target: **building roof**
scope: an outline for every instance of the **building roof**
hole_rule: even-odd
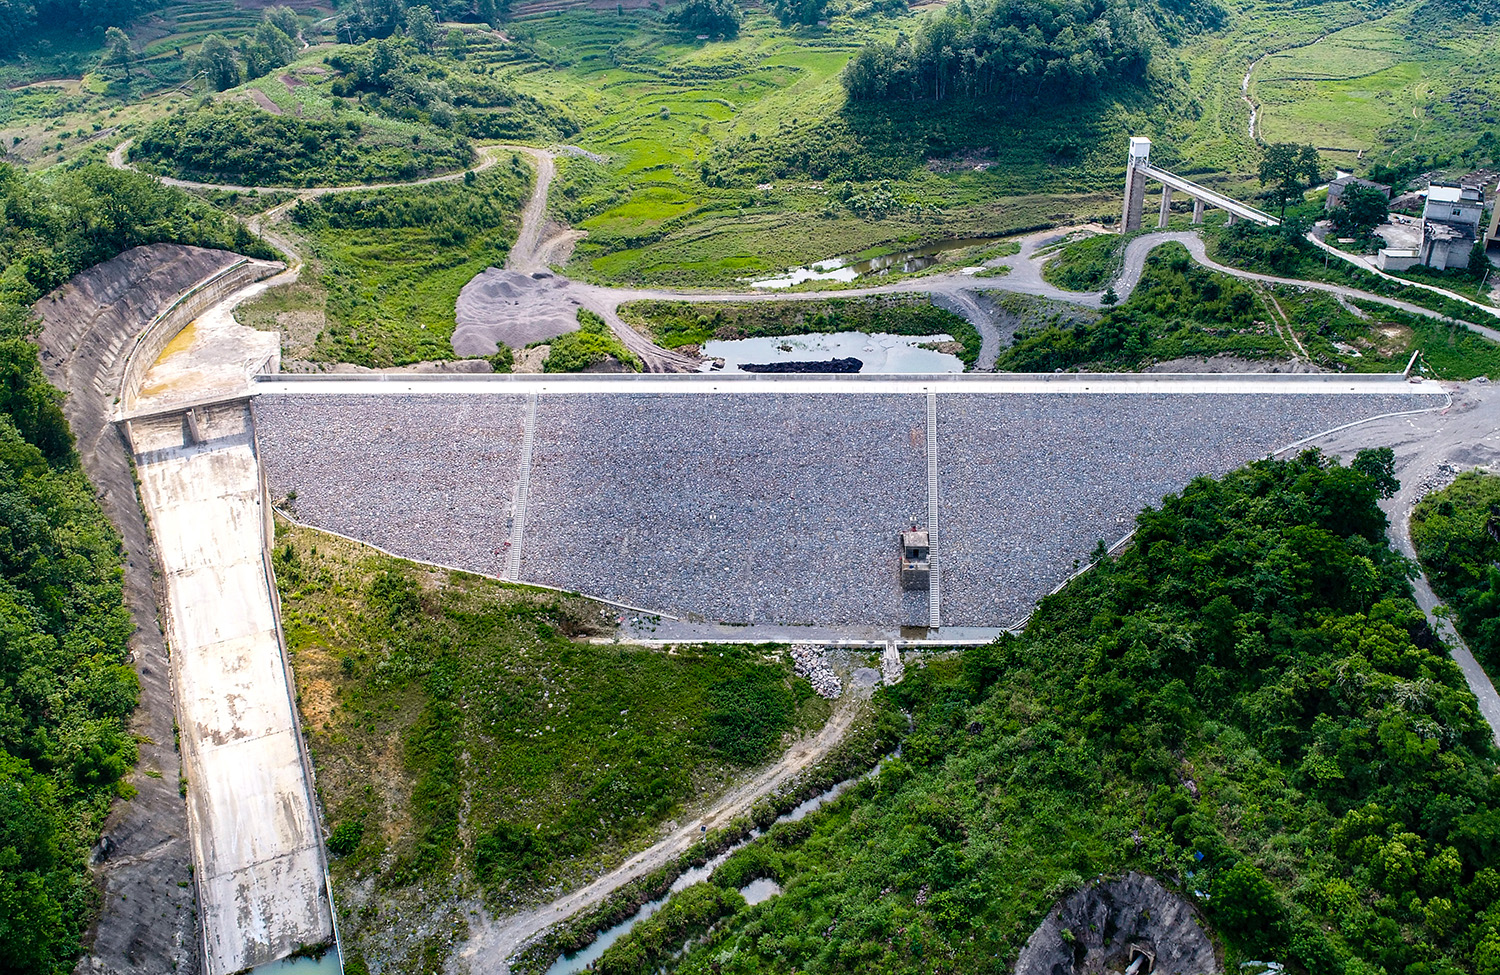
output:
[[[929,533],[925,530],[909,530],[901,532],[901,538],[903,546],[908,547],[929,547]]]
[[[1462,201],[1462,188],[1455,186],[1446,186],[1434,184],[1429,187],[1428,196],[1430,202],[1454,203]]]

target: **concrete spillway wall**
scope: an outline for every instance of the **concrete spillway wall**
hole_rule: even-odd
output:
[[[119,395],[121,410],[128,411],[136,407],[147,374],[171,341],[198,316],[243,288],[284,268],[283,264],[240,258],[227,266],[219,269],[182,292],[163,307],[137,336],[126,357]]]

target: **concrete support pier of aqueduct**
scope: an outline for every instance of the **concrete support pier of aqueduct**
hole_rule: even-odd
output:
[[[1146,191],[1149,183],[1158,181],[1162,186],[1158,223],[1159,228],[1167,228],[1174,193],[1184,193],[1193,200],[1193,224],[1203,224],[1205,207],[1210,206],[1226,211],[1228,225],[1244,219],[1267,226],[1276,225],[1279,221],[1271,215],[1153,165],[1150,161],[1151,140],[1143,137],[1131,137],[1127,164],[1122,221],[1122,229],[1127,233],[1142,227]]]

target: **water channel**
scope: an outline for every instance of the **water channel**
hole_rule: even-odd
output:
[[[645,903],[629,918],[599,933],[594,941],[574,955],[558,957],[545,975],[577,975],[598,960],[606,950],[638,924],[650,917],[664,906],[672,894],[708,879],[715,869],[741,848],[763,834],[757,828],[745,839],[733,845],[701,866],[687,870],[675,880],[662,898]],[[800,820],[821,806],[839,797],[857,782],[877,774],[884,764],[883,760],[862,775],[837,783],[824,792],[810,798],[778,818],[776,822],[792,822]],[[764,878],[752,882],[739,890],[749,905],[758,904],[781,893],[781,887],[774,881]]]

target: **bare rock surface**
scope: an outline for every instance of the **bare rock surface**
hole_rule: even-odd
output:
[[[1224,970],[1193,906],[1151,877],[1132,871],[1120,879],[1092,882],[1053,907],[1022,949],[1015,968],[1015,975],[1101,975],[1126,969],[1134,945],[1155,956],[1154,975],[1218,975]]]
[[[527,272],[491,267],[470,280],[461,291],[456,304],[456,327],[451,341],[455,353],[461,356],[492,355],[502,343],[516,349],[576,330],[579,303],[570,293],[568,280],[545,271]]]
[[[125,550],[125,598],[137,628],[129,643],[142,691],[132,728],[139,742],[139,763],[127,780],[138,790],[135,799],[114,805],[92,863],[104,897],[80,972],[149,973],[197,971],[199,953],[185,803],[178,791],[180,759],[174,748],[174,711],[168,659],[157,613],[150,538],[138,504],[125,445],[108,419],[132,343],[147,323],[180,292],[240,258],[232,253],[178,245],[159,244],[135,248],[84,272],[38,302],[36,309],[43,325],[38,341],[47,378],[68,393],[64,408],[77,441],[79,456],[105,511],[122,537]]]

